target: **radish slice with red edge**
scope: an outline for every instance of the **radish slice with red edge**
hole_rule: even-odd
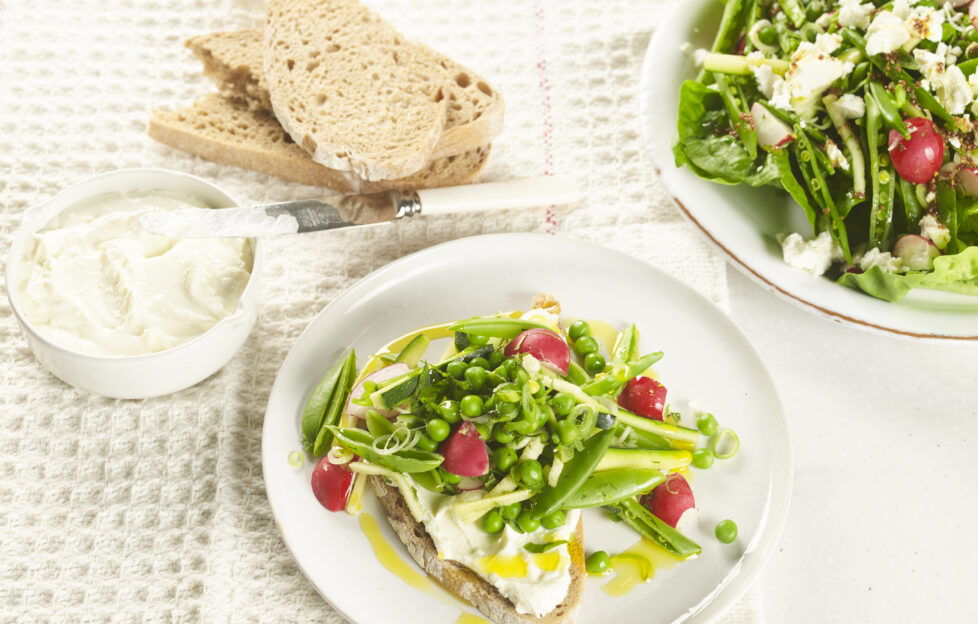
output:
[[[311,477],[311,485],[315,497],[327,510],[337,512],[345,509],[354,479],[354,473],[344,464],[333,464],[328,455],[320,460],[313,470]]]
[[[441,467],[451,473],[463,477],[476,477],[484,475],[488,471],[489,463],[487,446],[479,434],[477,427],[472,422],[464,422],[440,445],[439,452],[445,457]]]
[[[460,491],[471,491],[485,488],[484,483],[477,479],[470,477],[463,477],[455,487]]]
[[[662,421],[664,412],[667,390],[665,386],[652,378],[640,375],[628,381],[618,398],[618,404],[627,410],[645,418]]]
[[[971,4],[969,11],[969,16],[972,23],[978,29],[978,0],[974,0]],[[955,6],[963,6],[963,4],[958,4]]]
[[[774,149],[781,147],[794,139],[791,128],[785,123],[772,114],[766,107],[756,101],[751,107],[750,113],[757,136],[758,144],[765,148]]]
[[[383,416],[389,418],[398,414],[399,410],[387,410],[374,408],[370,408],[354,403],[354,399],[358,399],[362,397],[364,392],[364,383],[370,381],[379,384],[387,380],[406,374],[410,369],[409,365],[402,363],[396,363],[378,370],[365,377],[362,381],[355,385],[350,394],[346,407],[346,412],[352,416],[362,419],[366,417],[367,409],[373,409]]]
[[[540,328],[534,328],[522,332],[506,345],[504,349],[504,356],[511,357],[519,353],[531,355],[550,369],[562,375],[567,375],[569,370],[570,350],[565,340],[552,330]]]
[[[933,270],[933,260],[942,254],[934,243],[921,235],[907,234],[898,239],[893,248],[893,255],[901,259],[903,266],[911,270]]]
[[[641,498],[640,503],[646,507],[650,512],[671,526],[675,528],[683,514],[690,509],[695,508],[695,503],[692,491],[688,483],[682,475],[673,473],[663,482]]]
[[[967,167],[963,167],[958,170],[956,178],[960,188],[968,195],[974,197],[978,197],[978,169]]]

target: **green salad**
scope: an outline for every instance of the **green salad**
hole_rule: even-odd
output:
[[[681,86],[675,160],[705,180],[732,185],[772,186],[787,192],[805,213],[812,235],[789,233],[781,240],[785,262],[888,301],[899,301],[914,287],[978,295],[978,136],[974,120],[978,112],[978,5],[969,16],[970,2],[941,3],[928,0],[727,0],[712,49],[694,52],[701,73]]]

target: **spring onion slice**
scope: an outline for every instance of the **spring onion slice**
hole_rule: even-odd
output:
[[[722,429],[710,440],[709,447],[716,457],[720,459],[728,459],[733,457],[737,452],[739,448],[739,438],[734,430],[728,429]]]

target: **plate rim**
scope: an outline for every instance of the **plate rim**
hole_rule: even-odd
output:
[[[743,260],[701,223],[678,196],[673,182],[663,175],[663,165],[656,157],[653,147],[656,143],[656,138],[650,135],[649,110],[649,100],[643,95],[650,92],[654,75],[653,52],[664,30],[656,27],[650,39],[644,55],[638,88],[639,120],[644,150],[658,179],[672,201],[686,220],[693,224],[730,263],[755,283],[802,309],[827,319],[877,334],[909,340],[922,340],[934,342],[970,343],[978,340],[978,334],[958,335],[910,331],[854,317],[809,300],[799,293],[793,292],[786,286],[777,282]],[[673,0],[659,24],[669,24],[681,9],[688,0]]]
[[[274,471],[271,461],[281,462],[281,458],[273,459],[267,443],[269,430],[276,424],[270,411],[285,370],[294,353],[316,322],[327,310],[363,288],[368,288],[368,292],[381,285],[372,283],[406,265],[448,252],[455,247],[463,248],[474,241],[493,240],[529,240],[557,242],[562,245],[586,247],[598,253],[609,254],[655,274],[675,287],[686,291],[726,321],[729,330],[734,332],[764,375],[762,379],[773,405],[778,408],[774,422],[783,432],[783,444],[779,446],[781,456],[769,475],[767,501],[759,529],[740,557],[720,583],[712,591],[674,620],[673,624],[695,617],[710,623],[725,613],[746,593],[770,558],[781,539],[788,516],[794,483],[794,462],[788,418],[774,379],[754,345],[726,311],[692,287],[652,264],[629,254],[603,245],[564,236],[533,233],[494,233],[455,239],[416,251],[375,269],[346,288],[312,317],[296,339],[278,370],[265,408],[262,431],[261,464],[266,495],[276,528],[290,555],[303,574],[324,600],[351,622],[357,621],[328,596],[307,571],[293,544],[287,536],[271,493],[270,476]]]

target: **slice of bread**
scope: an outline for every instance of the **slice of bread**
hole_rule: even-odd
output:
[[[417,564],[446,589],[471,603],[496,624],[568,624],[574,622],[583,594],[585,574],[584,565],[582,521],[579,521],[569,548],[571,559],[571,582],[564,601],[547,614],[539,618],[517,612],[513,604],[492,585],[466,566],[452,560],[439,558],[434,543],[422,524],[416,521],[407,507],[398,489],[379,477],[371,477],[370,481],[380,503],[387,513],[390,524]]]
[[[502,130],[505,106],[501,95],[492,88],[485,79],[448,58],[429,50],[448,74],[450,79],[447,90],[448,100],[444,127],[432,154],[432,159],[464,153],[490,143]],[[215,80],[221,93],[226,97],[240,99],[253,109],[271,111],[271,103],[262,67],[262,32],[256,28],[235,31],[204,34],[188,39],[185,44],[203,64],[205,74]]]
[[[447,72],[423,46],[409,41],[370,10],[354,0],[268,0],[264,36],[264,71],[273,112],[288,134],[319,163],[336,170],[349,171],[369,181],[401,178],[420,170],[429,159],[445,123]]]
[[[341,193],[366,193],[394,189],[403,190],[456,185],[472,182],[479,174],[488,158],[489,145],[459,155],[433,160],[417,173],[400,179],[369,182],[347,172],[333,170],[312,161],[308,154],[291,141],[275,118],[266,112],[249,109],[245,104],[227,99],[217,94],[210,94],[189,107],[170,112],[154,110],[148,129],[149,136],[162,143],[216,162],[235,166],[305,184],[325,187]]]

